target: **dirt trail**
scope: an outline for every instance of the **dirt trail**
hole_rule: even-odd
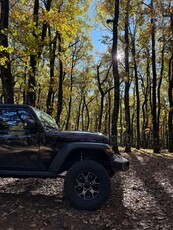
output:
[[[0,178],[0,229],[3,230],[61,230],[89,230],[140,230],[144,229],[153,230],[173,230],[173,155],[165,153],[159,154],[153,154],[148,150],[143,150],[137,151],[135,150],[129,155],[122,153],[125,157],[129,158],[131,164],[128,172],[117,173],[112,180],[112,191],[110,199],[102,208],[96,211],[92,212],[81,211],[73,209],[62,196],[63,186],[63,179],[57,179],[53,180],[49,179],[44,180],[40,179],[23,179]]]

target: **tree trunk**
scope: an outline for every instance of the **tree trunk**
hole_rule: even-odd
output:
[[[120,132],[119,130],[120,134],[120,138],[119,143],[120,141],[119,145],[122,146],[124,146],[124,136],[123,127],[124,129],[123,122],[123,110],[122,106],[120,106],[120,110],[119,113],[120,111],[119,118],[120,122],[119,120],[120,124]],[[120,104],[124,103],[123,102],[122,96],[120,99]]]
[[[152,63],[153,81],[153,88],[152,97],[153,107],[152,111],[153,123],[153,149],[154,153],[159,153],[160,151],[159,141],[159,137],[158,122],[159,122],[157,116],[157,110],[156,105],[157,107],[156,97],[156,93],[157,79],[156,66],[156,62],[155,45],[155,20],[153,14],[154,11],[153,0],[151,0],[151,8],[152,14],[151,19],[152,33],[151,31],[152,41]]]
[[[82,101],[83,95],[83,89],[81,89],[81,93],[80,100],[78,106],[78,110],[76,116],[76,121],[75,130],[79,130],[79,125],[81,110]]]
[[[66,124],[66,130],[68,130],[70,125],[71,112],[72,102],[73,85],[73,72],[75,64],[75,51],[72,55],[72,63],[71,67],[70,80],[70,95],[68,107],[67,121]]]
[[[56,120],[57,124],[61,125],[60,124],[60,117],[62,112],[63,106],[63,82],[64,78],[63,63],[61,59],[62,52],[61,41],[61,36],[59,33],[58,37],[59,45],[58,45],[59,61],[59,77],[58,92],[58,100],[57,113]]]
[[[104,94],[101,94],[101,98],[100,107],[99,120],[98,128],[98,132],[101,132],[102,122],[103,113],[104,103]]]
[[[54,95],[55,94],[54,91],[54,74],[56,54],[57,44],[56,46],[57,42],[58,32],[56,32],[56,34],[53,40],[49,45],[50,61],[50,76],[49,87],[47,99],[47,113],[51,115],[53,111]],[[49,36],[51,39],[51,32],[49,27]]]
[[[168,123],[169,134],[168,139],[168,150],[169,152],[173,152],[173,140],[172,142],[173,138],[173,53],[169,61],[169,87],[168,91],[169,97],[169,104],[170,110],[169,108]]]
[[[162,48],[161,55],[162,53],[161,60],[161,67],[160,76],[158,84],[158,89],[157,93],[158,97],[158,112],[157,116],[158,120],[157,124],[158,128],[156,129],[160,130],[160,125],[159,127],[160,122],[158,121],[160,121],[161,107],[160,91],[162,83],[163,74],[164,66],[164,57],[165,47],[164,43]]]
[[[84,101],[84,97],[83,95],[82,101],[82,105],[81,108],[82,106],[81,111],[81,126],[83,132],[85,130],[84,125],[84,107],[85,109]]]
[[[110,139],[111,133],[111,99],[110,90],[108,93],[108,135]]]
[[[97,65],[97,78],[99,91],[101,96],[100,105],[99,120],[98,125],[98,129],[97,129],[99,133],[101,131],[102,123],[103,114],[104,104],[105,96],[111,89],[112,91],[112,87],[108,89],[105,91],[103,90],[103,86],[106,81],[108,78],[110,70],[112,66],[112,63],[107,70],[106,75],[102,81],[101,81],[100,77],[100,73],[101,61],[99,65]]]
[[[125,20],[125,72],[126,76],[125,83],[125,100],[124,98],[125,104],[125,118],[126,124],[125,149],[126,152],[131,152],[131,132],[130,117],[129,100],[129,94],[130,84],[129,77],[130,79],[129,72],[129,33],[128,29],[129,25],[129,6],[130,0],[128,0],[127,4]]]
[[[44,40],[46,36],[48,25],[49,27],[48,23],[44,23],[42,28],[42,32],[41,39],[42,43],[41,45],[43,48],[44,44]],[[46,11],[50,11],[52,0],[47,0],[47,2],[44,1],[45,5],[46,3],[45,7]],[[41,51],[39,54],[40,57],[41,53]]]
[[[149,50],[147,50],[147,60],[146,71],[146,75],[147,79],[145,84],[143,78],[140,80],[142,80],[142,84],[144,99],[142,106],[142,111],[143,117],[142,122],[143,120],[142,127],[142,146],[143,148],[147,148],[149,147],[148,145],[149,141],[148,140],[149,135],[148,135],[151,131],[149,125],[149,108],[148,103],[149,101],[151,106],[150,98],[151,98],[150,80],[151,82],[150,75],[150,61]],[[146,88],[145,86],[146,84]]]
[[[5,59],[5,65],[0,65],[0,76],[2,81],[3,95],[4,99],[4,103],[9,103],[13,104],[14,102],[14,90],[13,85],[14,87],[14,80],[11,71],[11,66],[9,54],[7,51],[1,51],[0,55],[0,59],[1,58]],[[1,7],[0,26],[0,45],[7,49],[8,45],[8,37],[2,32],[4,29],[8,29],[9,15],[9,0],[1,0]]]
[[[168,137],[168,150],[169,152],[173,152],[173,140],[172,142],[173,138],[173,53],[169,61],[169,71],[168,75],[169,79],[169,87],[168,92],[169,100],[169,104],[170,110],[169,108],[168,125],[169,132]],[[170,18],[171,22],[171,26],[172,34],[173,36],[173,14],[171,14]],[[173,46],[171,47],[172,49],[172,53],[173,51]]]
[[[97,78],[98,86],[101,97],[100,108],[100,112],[98,118],[98,126],[97,131],[100,132],[102,123],[103,109],[104,96],[102,95],[104,95],[103,90],[101,86],[100,75],[100,71],[101,61],[99,65],[97,65]]]
[[[141,144],[140,131],[140,98],[139,91],[138,76],[138,72],[136,60],[136,49],[135,34],[134,37],[131,33],[132,47],[132,53],[134,65],[135,82],[136,98],[137,102],[136,103],[136,131],[137,141],[136,148],[139,149],[140,149]]]
[[[85,120],[87,121],[85,125],[85,129],[83,130],[88,131],[89,128],[90,118],[88,106],[89,103],[86,103],[86,98],[84,95],[84,99],[82,100],[84,100],[84,104],[86,111],[86,119]]]
[[[118,126],[119,108],[119,97],[120,99],[119,79],[118,62],[117,57],[118,39],[118,29],[119,11],[119,0],[115,0],[115,7],[113,25],[113,36],[112,55],[113,70],[114,88],[114,103],[112,119],[112,141],[113,151],[114,149],[115,153],[119,153],[118,144]]]
[[[37,59],[38,55],[36,54],[31,54],[30,57],[30,63],[31,71],[29,76],[28,85],[28,89],[26,103],[30,105],[35,106],[36,96],[36,73]],[[38,27],[38,20],[39,4],[39,0],[35,0],[34,4],[33,21],[35,22],[35,26]],[[33,35],[36,39],[37,37],[35,30],[33,30]]]

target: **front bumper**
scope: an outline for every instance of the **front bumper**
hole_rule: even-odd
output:
[[[129,161],[120,155],[118,154],[114,154],[112,159],[112,163],[111,161],[113,171],[127,171],[129,168]]]

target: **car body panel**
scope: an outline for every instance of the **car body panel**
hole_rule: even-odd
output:
[[[29,133],[29,131],[24,129],[23,120],[27,117],[32,117],[31,113],[30,113],[29,109],[23,108],[25,109],[19,107],[17,108],[9,106],[4,108],[1,105],[0,110],[0,168],[8,169],[25,170],[31,169],[35,170],[39,170],[38,164],[39,148],[39,132],[33,133]]]
[[[124,170],[121,166],[125,164],[127,167],[127,161],[120,159],[113,159],[114,154],[110,146],[108,137],[100,133],[96,133],[79,131],[59,131],[56,124],[49,115],[30,106],[26,105],[6,105],[0,104],[0,175],[5,176],[10,176],[10,171],[12,176],[21,176],[28,177],[26,176],[51,177],[56,177],[60,171],[61,173],[62,166],[70,154],[75,154],[77,150],[81,155],[83,151],[87,151],[97,155],[96,159],[99,159],[100,152],[104,153],[105,156],[108,163],[108,167],[112,167],[111,170],[119,169]],[[32,129],[29,128],[29,122],[32,125]],[[105,149],[109,149],[109,152],[104,152]],[[28,126],[26,125],[27,121],[29,121]],[[51,120],[50,125],[49,124],[49,119]],[[54,123],[56,127],[52,127]]]

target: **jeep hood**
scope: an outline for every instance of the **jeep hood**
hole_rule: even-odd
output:
[[[52,131],[48,132],[47,133],[47,134],[51,139],[64,142],[90,142],[107,143],[108,145],[109,141],[109,138],[106,136],[100,133],[96,133],[80,131],[60,131],[58,132]]]

